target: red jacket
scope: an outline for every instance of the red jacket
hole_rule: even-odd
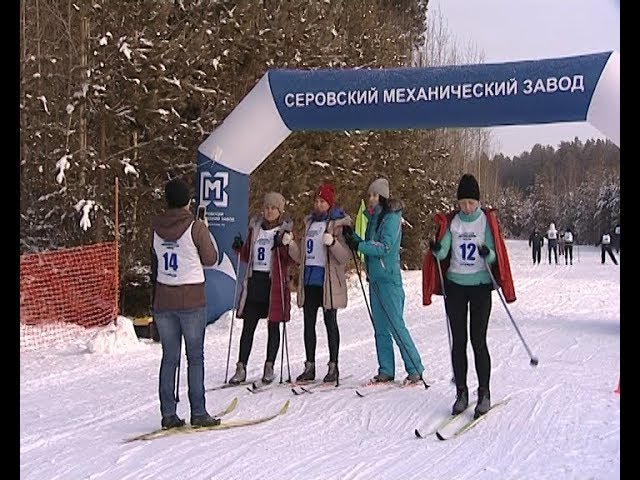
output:
[[[281,246],[275,249],[272,255],[271,276],[271,285],[269,299],[268,321],[273,322],[287,322],[290,320],[291,298],[291,292],[288,286],[288,267],[294,263],[288,252],[289,246]],[[247,238],[239,252],[241,261],[248,263],[245,273],[238,302],[237,315],[238,318],[243,318],[248,286],[248,279],[252,262],[252,253],[253,237],[254,231],[259,230],[261,221],[260,219],[252,219],[248,233]],[[292,227],[287,219],[280,227],[279,234],[286,230],[290,231]]]
[[[496,262],[491,267],[492,273],[504,296],[506,303],[513,303],[516,299],[515,291],[511,274],[509,260],[505,244],[500,229],[495,209],[482,208],[487,218],[487,222],[494,238],[496,258]],[[427,251],[423,263],[422,271],[423,305],[431,305],[431,295],[442,295],[442,288],[436,260],[431,251]],[[438,213],[433,217],[438,227],[437,238],[439,242],[446,233],[450,223],[459,210],[454,210],[448,214]],[[443,279],[449,266],[450,254],[441,263]]]

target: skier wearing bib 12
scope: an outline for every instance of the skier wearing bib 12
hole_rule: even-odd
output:
[[[423,305],[431,305],[431,294],[445,295],[445,306],[452,334],[452,361],[456,386],[456,398],[451,414],[459,414],[467,408],[469,400],[467,384],[467,312],[470,312],[470,331],[478,383],[478,398],[475,410],[476,417],[486,413],[490,408],[490,381],[491,361],[487,343],[487,329],[492,306],[491,292],[494,286],[486,265],[491,267],[494,278],[501,288],[507,302],[516,301],[507,252],[494,209],[481,208],[479,186],[474,176],[465,173],[460,179],[457,194],[459,208],[448,214],[439,213],[434,217],[438,228],[436,239],[429,242],[430,248],[423,265]],[[441,285],[436,260],[441,263],[445,285]]]

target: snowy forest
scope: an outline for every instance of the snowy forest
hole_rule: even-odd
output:
[[[139,283],[149,264],[149,227],[152,216],[164,209],[163,188],[167,179],[179,176],[193,183],[198,147],[270,68],[376,68],[483,63],[483,56],[471,45],[460,45],[441,17],[428,9],[428,0],[373,0],[362,3],[344,0],[164,1],[113,1],[29,0],[20,3],[20,236],[21,254],[113,240],[115,232],[115,181],[118,177],[118,222],[122,292]],[[620,198],[619,149],[609,141],[570,139],[556,146],[539,145],[512,158],[501,155],[493,145],[490,128],[391,131],[360,131],[292,134],[250,177],[250,211],[258,209],[264,192],[277,189],[287,198],[287,209],[297,225],[312,206],[313,190],[324,180],[337,186],[337,202],[354,216],[370,181],[379,176],[389,177],[393,196],[405,201],[402,261],[406,269],[419,269],[427,240],[433,233],[433,213],[454,206],[457,181],[463,172],[474,173],[481,184],[482,203],[497,208],[506,237],[527,238],[533,227],[544,228],[553,220],[559,228],[572,227],[580,243],[595,243],[601,230],[619,222]]]

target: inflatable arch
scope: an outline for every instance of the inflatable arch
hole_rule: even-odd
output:
[[[248,221],[249,175],[294,131],[323,131],[405,129],[424,129],[448,127],[483,127],[584,121],[592,125],[619,147],[620,135],[620,57],[618,52],[602,52],[578,56],[503,63],[417,68],[367,69],[269,70],[221,124],[198,148],[196,187],[198,205],[205,205],[211,235],[220,254],[218,266],[205,270],[209,324],[233,308],[237,276],[241,277],[243,268],[231,247],[233,237],[240,233],[244,239]]]

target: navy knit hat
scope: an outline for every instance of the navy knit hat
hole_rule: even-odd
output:
[[[189,186],[182,180],[178,178],[174,178],[165,184],[165,198],[168,208],[180,208],[188,205],[191,199],[190,197]]]
[[[472,174],[464,174],[461,178],[459,182],[457,193],[457,200],[466,199],[474,199],[478,201],[480,200],[480,192],[478,182]]]

